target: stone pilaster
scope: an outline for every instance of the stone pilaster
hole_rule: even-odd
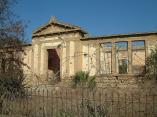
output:
[[[82,55],[83,57],[82,49],[82,45],[80,41],[75,41],[75,45],[74,49],[75,47],[74,51],[75,49],[74,54],[74,73],[75,73],[81,70],[82,68]]]
[[[145,40],[145,57],[147,58],[149,55],[149,41]]]
[[[63,65],[63,50],[64,46],[63,48],[64,45],[61,45],[61,47],[59,51],[60,63],[60,76],[62,79],[63,73],[63,67],[62,69]]]
[[[75,59],[74,53],[75,49],[75,45],[74,41],[70,41],[70,45],[69,49],[70,47],[69,52],[69,76],[75,75],[74,74],[74,57]]]
[[[132,74],[132,42],[130,41],[128,41],[128,74]]]
[[[48,73],[48,53],[46,48],[43,48],[42,54],[43,58],[42,63],[42,75],[43,79],[46,79],[47,81]]]
[[[96,74],[97,76],[100,72],[100,45],[101,44],[97,43],[96,48]]]
[[[38,46],[38,71],[39,75],[41,75],[40,71],[41,63],[41,43],[39,43]]]
[[[68,77],[69,75],[69,70],[70,56],[70,41],[67,41],[66,44],[66,60],[65,58],[66,64],[66,73]]]
[[[34,50],[33,45],[31,49],[32,49],[31,52],[32,50],[31,57],[31,65],[32,75],[34,72]]]
[[[112,74],[116,74],[116,46],[114,41],[112,41]]]
[[[38,63],[39,65],[38,60],[38,44],[35,44],[33,48],[34,52],[33,61],[34,67],[33,65],[34,73],[38,75]]]

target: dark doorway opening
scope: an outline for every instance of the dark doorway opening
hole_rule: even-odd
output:
[[[48,79],[51,80],[56,81],[60,81],[60,59],[59,55],[60,49],[49,49],[47,50],[48,54]]]

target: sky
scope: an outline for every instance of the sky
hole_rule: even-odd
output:
[[[98,36],[116,34],[130,33],[139,32],[144,32],[157,31],[157,0],[19,0],[17,4],[14,7],[14,11],[20,18],[21,19],[25,21],[27,25],[26,32],[26,37],[30,43],[31,41],[32,31],[49,21],[49,19],[53,16],[55,16],[57,20],[63,22],[72,24],[77,25],[81,27],[88,32],[90,36]]]

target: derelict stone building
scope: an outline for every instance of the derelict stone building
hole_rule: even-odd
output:
[[[54,78],[59,79],[65,79],[73,76],[76,72],[81,70],[90,72],[90,75],[95,75],[99,76],[108,74],[113,75],[118,75],[122,74],[129,75],[134,75],[142,73],[145,69],[145,65],[146,57],[151,53],[151,49],[153,49],[157,43],[157,32],[136,33],[113,35],[105,36],[89,37],[87,32],[86,32],[79,27],[69,24],[58,22],[55,18],[51,18],[48,23],[47,23],[33,31],[32,40],[32,44],[24,47],[27,54],[23,57],[25,62],[30,68],[25,67],[24,69],[26,74],[32,75],[38,77],[42,81],[47,81]]]

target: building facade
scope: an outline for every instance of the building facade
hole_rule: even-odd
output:
[[[140,74],[145,71],[145,63],[146,59],[149,55],[157,43],[157,32],[137,33],[114,35],[105,36],[89,37],[87,32],[86,32],[79,27],[69,24],[59,22],[54,18],[50,18],[49,22],[33,31],[32,40],[32,44],[24,47],[26,52],[23,58],[24,62],[30,67],[25,67],[24,70],[26,74],[30,74],[36,77],[42,81],[47,81],[51,79],[65,79],[69,77],[74,75],[77,71],[86,71],[90,73],[90,75],[99,75],[97,76],[106,75],[117,75],[121,74],[132,75]]]

